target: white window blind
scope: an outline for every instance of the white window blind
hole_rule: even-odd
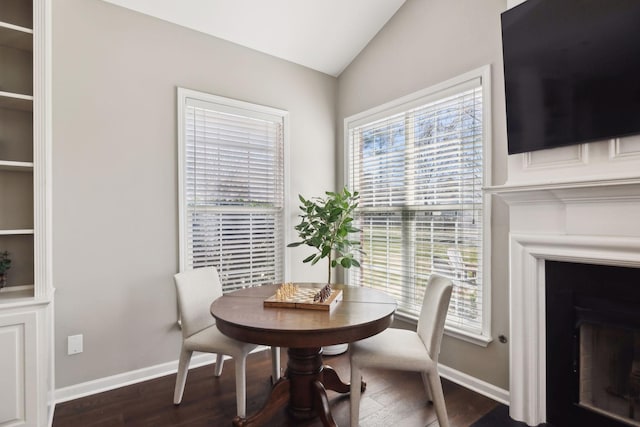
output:
[[[382,289],[396,297],[400,312],[415,318],[419,313],[426,284],[432,272],[453,278],[454,287],[447,320],[447,327],[477,335],[488,333],[484,319],[483,240],[483,157],[484,131],[482,78],[478,76],[404,102],[391,104],[347,121],[348,153],[348,185],[352,190],[360,192],[360,203],[357,213],[358,227],[362,229],[362,247],[365,252],[360,267],[349,269],[349,283]]]
[[[181,270],[210,266],[217,267],[225,292],[244,287],[283,281],[284,269],[284,224],[284,156],[285,112],[183,89],[179,91],[180,112],[181,194]]]

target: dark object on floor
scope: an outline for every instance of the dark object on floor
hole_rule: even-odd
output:
[[[509,417],[509,408],[502,404],[500,404],[469,427],[527,427],[527,424],[522,422],[516,421]],[[544,423],[537,427],[552,427],[550,424]]]

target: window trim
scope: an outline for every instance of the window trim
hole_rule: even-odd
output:
[[[288,111],[249,102],[224,97],[181,87],[177,87],[177,126],[178,158],[178,250],[179,272],[185,271],[187,264],[187,235],[185,215],[185,190],[184,185],[186,176],[185,165],[186,152],[185,129],[185,109],[187,98],[200,102],[217,104],[221,106],[221,111],[243,110],[254,112],[257,116],[264,115],[281,117],[283,122],[283,159],[284,163],[283,192],[284,196],[283,207],[283,230],[288,230],[290,226],[289,204],[287,198],[290,191],[290,154],[289,150],[290,130],[290,120]],[[286,238],[282,246],[283,273],[285,282],[290,280],[290,251],[286,251]]]
[[[485,347],[493,340],[491,333],[491,276],[491,195],[485,190],[492,185],[491,150],[492,145],[491,84],[491,66],[488,64],[447,80],[348,117],[344,118],[343,136],[344,180],[346,186],[349,175],[350,161],[349,133],[351,128],[416,107],[432,100],[438,99],[459,91],[460,85],[480,78],[481,82],[483,101],[483,183],[482,187],[483,211],[483,258],[482,263],[483,273],[482,330],[480,334],[445,326],[445,334],[472,343]],[[417,322],[417,318],[403,313],[397,313],[396,317],[411,322]]]

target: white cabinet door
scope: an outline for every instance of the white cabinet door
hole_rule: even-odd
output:
[[[37,426],[37,407],[39,394],[37,388],[38,365],[37,360],[37,324],[38,312],[34,310],[0,315],[0,426],[4,427],[25,426]]]

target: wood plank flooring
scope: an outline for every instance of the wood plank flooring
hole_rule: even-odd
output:
[[[177,406],[172,404],[175,374],[78,399],[58,404],[54,414],[53,427],[174,426],[229,426],[236,413],[234,369],[234,360],[226,360],[222,376],[215,379],[212,365],[192,369],[189,373],[182,403]],[[360,417],[360,427],[421,426],[435,427],[439,425],[432,405],[427,404],[419,373],[382,370],[364,370],[363,374],[368,388],[362,395]],[[467,427],[496,406],[496,402],[443,379],[444,393],[451,427]],[[247,414],[253,414],[261,408],[270,389],[270,351],[263,351],[249,356],[247,360]],[[349,426],[349,396],[328,392],[333,416],[339,426]],[[309,427],[322,426],[318,420],[297,423],[291,420],[283,409],[269,422],[267,426],[280,427],[298,426]],[[333,367],[345,382],[349,380],[349,363],[347,353],[339,356],[325,357],[325,363]],[[282,367],[286,367],[286,349],[282,350]]]

